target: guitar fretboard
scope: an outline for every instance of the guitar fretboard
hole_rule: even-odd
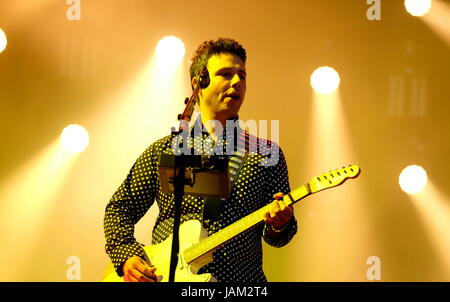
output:
[[[255,226],[264,220],[264,213],[270,209],[270,204],[269,204],[248,215],[228,226],[204,239],[195,245],[185,250],[184,255],[186,262],[188,263],[209,252],[215,249],[245,231]],[[283,197],[283,200],[286,205],[290,205],[311,194],[309,183],[302,186],[292,191]]]

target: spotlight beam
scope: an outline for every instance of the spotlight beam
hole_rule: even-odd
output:
[[[8,260],[11,264],[2,265],[2,274],[0,274],[0,281],[28,281],[26,272],[30,269],[27,265],[25,259],[29,258],[34,246],[38,244],[41,236],[45,236],[42,232],[46,222],[49,221],[49,215],[52,211],[52,207],[77,156],[65,152],[57,139],[50,146],[28,162],[8,179],[0,189],[0,230],[0,241],[2,245],[0,252],[0,258]]]

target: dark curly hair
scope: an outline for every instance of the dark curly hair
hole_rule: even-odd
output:
[[[246,59],[246,51],[241,44],[234,40],[229,38],[219,38],[216,40],[211,40],[203,42],[197,49],[193,55],[191,60],[190,73],[191,80],[196,76],[207,63],[210,57],[213,55],[224,53],[229,53],[237,55],[243,62],[245,65]]]

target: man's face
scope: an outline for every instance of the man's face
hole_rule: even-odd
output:
[[[246,73],[245,66],[242,60],[236,55],[228,53],[222,53],[210,57],[208,61],[207,66],[210,78],[210,83],[208,87],[200,90],[199,94],[200,102],[200,106],[202,114],[221,120],[225,120],[233,117],[237,115],[245,97],[246,87]]]

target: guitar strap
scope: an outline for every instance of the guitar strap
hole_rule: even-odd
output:
[[[230,190],[233,188],[235,183],[238,178],[243,166],[246,161],[248,156],[249,144],[249,133],[246,129],[246,131],[241,131],[240,135],[236,142],[237,147],[233,155],[229,159],[229,167],[230,177],[231,183]],[[225,199],[221,198],[213,198],[209,197],[205,199],[203,211],[203,225],[206,229],[213,224],[218,218],[223,208]]]

